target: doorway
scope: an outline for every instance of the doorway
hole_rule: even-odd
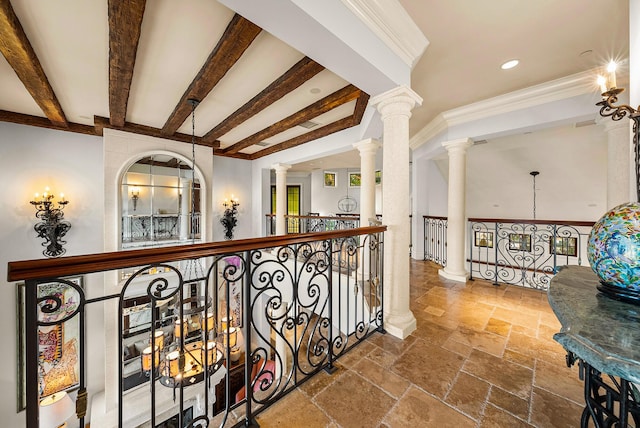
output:
[[[299,216],[301,208],[301,185],[287,185],[287,216]],[[287,218],[287,233],[300,233],[300,218]],[[271,188],[271,214],[275,216],[276,208],[276,186],[272,185]]]

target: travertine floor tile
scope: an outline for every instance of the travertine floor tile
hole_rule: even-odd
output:
[[[445,401],[460,411],[474,419],[479,418],[485,405],[490,386],[487,382],[462,372],[461,372],[456,380]]]
[[[429,395],[413,387],[399,400],[397,404],[386,417],[384,422],[390,427],[397,428],[435,427],[442,428],[470,428],[476,425],[474,421]]]
[[[463,370],[524,399],[529,399],[532,385],[533,370],[527,368],[510,362],[478,350],[474,350],[464,364]]]
[[[315,402],[338,424],[345,427],[356,427],[368,428],[377,426],[382,420],[391,407],[395,404],[395,399],[370,382],[352,372],[345,374],[316,396]]]
[[[580,420],[583,408],[572,402],[564,398],[538,388],[534,388],[532,399],[531,418],[530,422],[535,426],[547,428],[572,428],[580,426]]]
[[[314,404],[303,394],[297,390],[291,392],[286,399],[276,403],[257,416],[256,420],[259,424],[261,428],[280,427],[319,427],[326,428],[331,422],[324,412]]]

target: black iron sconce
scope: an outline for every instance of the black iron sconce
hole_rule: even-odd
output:
[[[39,238],[46,240],[42,244],[45,248],[42,253],[47,257],[59,257],[66,252],[62,245],[67,243],[62,239],[71,227],[71,224],[67,221],[63,220],[64,216],[63,209],[69,203],[62,192],[56,208],[54,201],[55,196],[49,192],[48,186],[41,198],[37,192],[33,200],[29,202],[36,207],[36,216],[40,221],[33,227]]]
[[[238,211],[237,208],[239,205],[239,200],[232,195],[230,201],[226,199],[223,204],[225,210],[222,217],[220,221],[223,225],[225,229],[225,239],[229,240],[233,239],[233,230],[237,224],[237,215]]]
[[[640,201],[640,124],[640,106],[637,110],[627,104],[614,105],[618,100],[618,95],[624,91],[624,88],[616,88],[616,64],[612,60],[607,67],[608,77],[602,76],[598,76],[598,80],[602,93],[602,101],[595,104],[601,107],[599,113],[602,117],[610,117],[615,121],[620,120],[627,116],[633,121],[633,142],[635,157],[635,172],[637,197]]]
[[[133,211],[136,211],[137,207],[137,203],[139,199],[140,188],[138,187],[132,187],[131,192],[131,197],[133,204]]]

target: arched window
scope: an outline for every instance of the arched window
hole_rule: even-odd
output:
[[[123,175],[121,185],[121,248],[174,245],[201,239],[201,221],[200,182],[198,177],[194,176],[190,163],[167,154],[156,154],[137,160]]]

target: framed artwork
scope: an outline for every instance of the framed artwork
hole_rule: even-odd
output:
[[[375,183],[376,185],[381,184],[382,180],[382,174],[381,170],[376,170],[375,173]]]
[[[349,187],[360,187],[361,185],[361,174],[362,173],[359,172],[355,173],[349,173]]]
[[[508,250],[515,251],[522,251],[531,252],[531,236],[528,234],[509,234]]]
[[[549,245],[549,250],[550,254],[564,255],[569,256],[577,256],[577,238],[573,237],[556,237],[555,242],[552,240],[550,240]]]
[[[474,238],[474,243],[476,247],[482,247],[493,248],[493,232],[479,231],[475,231]]]
[[[336,187],[337,185],[337,175],[335,172],[325,171],[323,175],[324,188],[325,187]]]
[[[73,390],[79,386],[80,353],[79,322],[79,315],[59,324],[38,327],[38,350],[39,393],[42,398],[57,392]],[[18,353],[17,411],[25,410],[26,398],[25,372],[26,368],[25,343],[25,283],[18,283],[16,291],[17,303],[17,347]],[[66,317],[76,310],[80,301],[79,293],[72,287],[62,282],[39,283],[37,293],[38,297],[54,295],[61,300],[60,310],[53,314],[43,314],[39,312],[39,321],[51,322]],[[65,279],[83,288],[83,278],[79,276]]]

